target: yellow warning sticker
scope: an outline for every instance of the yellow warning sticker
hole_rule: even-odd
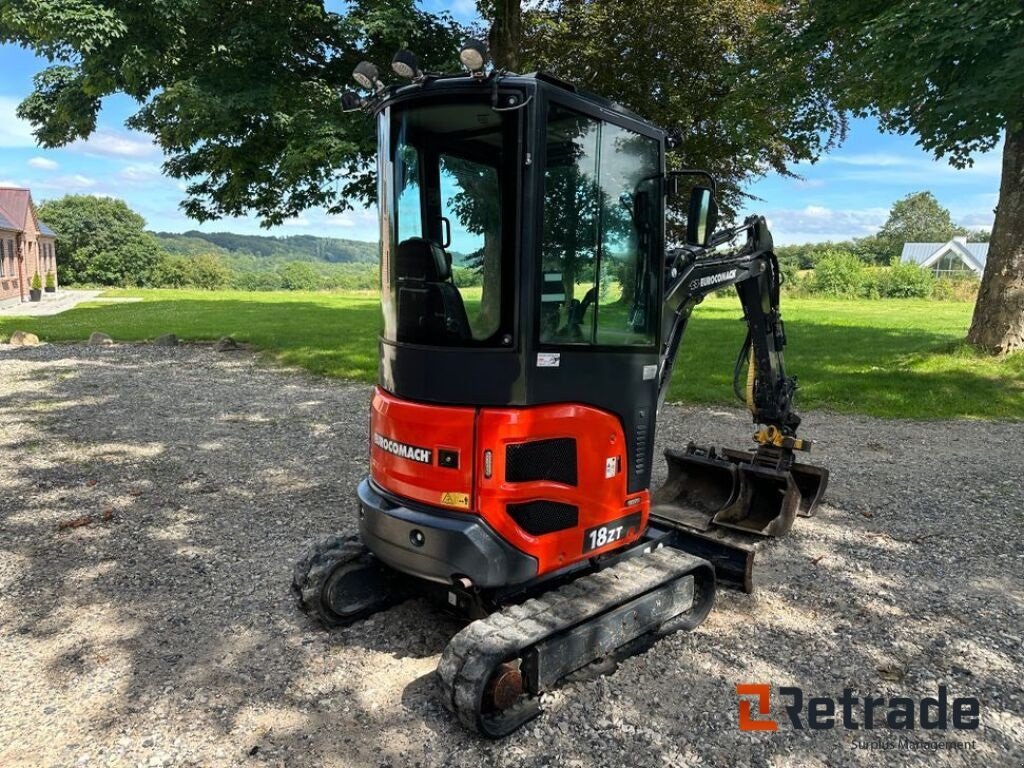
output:
[[[441,495],[441,503],[446,505],[469,509],[470,504],[469,501],[469,495],[464,493],[450,492],[446,492]]]

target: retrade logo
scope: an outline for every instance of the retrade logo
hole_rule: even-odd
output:
[[[856,696],[853,689],[845,688],[840,697],[820,696],[805,698],[802,688],[790,686],[779,687],[778,691],[786,718],[794,729],[826,730],[840,727],[850,730],[866,729],[914,730],[919,727],[926,730],[974,730],[980,726],[980,701],[974,697],[951,698],[946,685],[939,685],[937,696],[918,699],[907,697]],[[767,683],[736,684],[738,699],[738,724],[741,731],[778,731],[780,723],[771,717],[771,688]]]
[[[751,712],[752,702],[747,699],[739,698],[739,728],[743,731],[778,731],[778,723],[771,719],[754,719]],[[736,693],[740,696],[755,696],[757,700],[757,713],[762,717],[770,714],[770,686],[766,684],[736,684]]]

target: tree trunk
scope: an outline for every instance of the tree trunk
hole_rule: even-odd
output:
[[[498,329],[500,324],[502,289],[510,296],[514,295],[514,288],[510,286],[502,286],[501,243],[500,236],[489,229],[484,232],[484,242],[481,266],[482,278],[482,293],[480,311],[475,325],[482,332],[492,333]]]
[[[1024,122],[1007,128],[1003,159],[1000,192],[987,260],[968,336],[968,343],[994,354],[1007,354],[1024,349]]]
[[[522,10],[520,0],[494,0],[491,5],[492,13],[488,44],[491,58],[496,68],[516,72],[519,66],[522,35]]]

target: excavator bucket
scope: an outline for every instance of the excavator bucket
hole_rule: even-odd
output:
[[[714,448],[706,449],[690,443],[685,451],[666,450],[665,455],[668,465],[668,476],[665,483],[652,494],[652,510],[671,514],[673,518],[700,530],[707,530],[716,514],[727,508],[736,500],[740,486],[738,478],[739,471],[736,463],[718,458]]]
[[[680,546],[713,562],[719,582],[750,592],[753,588],[752,565],[756,551],[767,538],[781,536],[789,531],[797,516],[810,516],[823,496],[828,478],[827,470],[811,465],[792,462],[791,455],[769,448],[754,452],[700,447],[690,442],[685,451],[665,450],[669,473],[666,482],[652,494],[651,523],[673,530]]]
[[[789,473],[792,477],[800,493],[800,499],[797,509],[797,516],[808,517],[813,516],[823,496],[829,480],[829,473],[827,469],[806,463],[794,462],[789,469]],[[731,461],[741,465],[754,463],[754,453],[747,451],[726,448],[721,450],[721,455]]]
[[[790,473],[753,464],[736,464],[740,486],[735,501],[717,513],[711,521],[715,524],[762,536],[781,536],[788,532],[793,524],[800,499],[800,492]]]
[[[764,536],[780,536],[790,529],[801,500],[801,490],[790,472],[754,463],[752,453],[745,461],[740,451],[718,454],[714,448],[703,448],[690,443],[684,452],[669,449],[665,453],[669,471],[667,481],[652,495],[652,511],[664,514],[671,511],[672,518],[703,531],[715,525]]]

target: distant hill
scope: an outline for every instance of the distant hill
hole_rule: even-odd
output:
[[[305,235],[296,235],[283,237],[239,234],[226,232],[209,233],[194,230],[183,233],[154,232],[167,252],[184,255],[195,255],[201,253],[214,253],[236,255],[250,255],[263,259],[295,261],[322,261],[334,263],[376,263],[378,259],[378,247],[376,243]]]

